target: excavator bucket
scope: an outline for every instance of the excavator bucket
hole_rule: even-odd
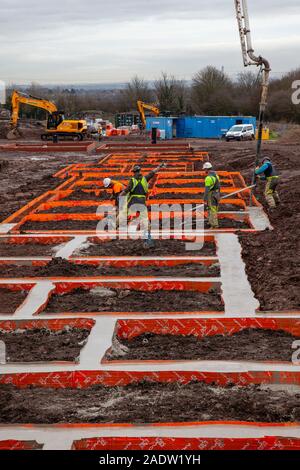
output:
[[[22,137],[22,135],[18,129],[16,128],[12,128],[14,129],[9,129],[6,135],[7,139],[10,140],[14,140],[18,138]]]

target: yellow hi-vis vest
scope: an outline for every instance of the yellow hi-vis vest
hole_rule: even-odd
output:
[[[147,194],[149,189],[148,188],[148,184],[147,179],[143,176],[141,180],[137,180],[134,176],[131,180],[133,184],[132,183],[132,188],[129,194],[128,202],[129,202],[135,197],[143,199],[146,199]]]

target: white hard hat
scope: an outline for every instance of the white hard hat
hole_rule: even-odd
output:
[[[105,178],[103,181],[104,187],[107,188],[109,187],[111,183],[111,179],[109,178]]]
[[[209,170],[213,168],[212,164],[210,162],[206,162],[203,166],[203,170]]]

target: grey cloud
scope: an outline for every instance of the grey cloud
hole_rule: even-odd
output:
[[[50,1],[24,0],[2,0],[0,6],[0,22],[2,33],[17,29],[25,33],[29,33],[28,28],[35,30],[49,29],[68,24],[72,25],[111,22],[138,21],[151,17],[154,21],[161,19],[202,19],[212,20],[218,18],[227,18],[232,17],[234,10],[234,0],[189,0],[185,1],[179,0],[136,0],[115,0],[111,3],[101,0],[54,0]],[[300,11],[299,0],[286,0],[283,4],[282,0],[265,0],[262,5],[261,0],[253,0],[248,4],[253,18],[263,15],[267,18],[283,13],[295,13]]]
[[[234,16],[234,0],[156,0],[115,0],[111,2],[100,0],[0,0],[0,78],[20,79],[55,80],[59,78],[63,81],[75,76],[77,81],[88,81],[105,80],[124,81],[136,72],[152,79],[162,70],[183,76],[188,76],[209,62],[218,66],[224,65],[231,71],[242,69],[241,54],[239,48],[237,28]],[[300,19],[300,0],[248,0],[254,41],[257,52],[262,53],[267,50],[268,56],[277,69],[284,70],[292,67],[299,56],[300,42],[299,27],[295,19]],[[294,37],[294,41],[287,42],[278,48],[278,43],[272,44],[272,39],[277,40],[278,34],[290,38]],[[185,30],[174,29],[168,20],[182,20]],[[189,23],[195,34],[190,37],[194,44],[187,43]],[[288,18],[286,26],[281,18]],[[132,34],[134,41],[128,41]],[[280,24],[280,33],[276,30]],[[175,47],[170,48],[174,41]],[[263,43],[267,38],[268,44]]]

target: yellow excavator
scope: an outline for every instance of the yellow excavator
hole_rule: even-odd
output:
[[[161,115],[160,114],[160,110],[157,106],[153,104],[149,104],[145,103],[142,101],[138,100],[137,103],[137,108],[139,112],[143,131],[146,127],[146,119],[145,110],[149,110],[150,111],[157,116]]]
[[[53,102],[41,98],[37,98],[17,91],[13,91],[11,100],[12,106],[12,113],[10,123],[10,127],[7,136],[8,139],[14,139],[21,135],[18,126],[20,107],[21,104],[29,105],[44,110],[48,112],[47,127],[44,133],[42,133],[41,138],[43,140],[53,139],[61,137],[66,138],[66,137],[71,138],[74,140],[83,140],[87,133],[87,124],[85,120],[65,120],[63,112],[59,112],[56,106]]]

